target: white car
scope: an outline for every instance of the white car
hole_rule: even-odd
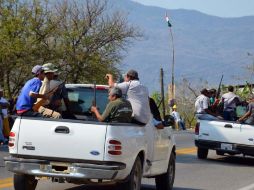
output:
[[[173,186],[175,174],[175,143],[170,126],[163,129],[158,129],[153,126],[151,118],[149,123],[145,126],[141,126],[131,123],[105,123],[97,122],[89,111],[95,96],[97,105],[103,112],[107,103],[108,87],[102,85],[96,86],[95,90],[93,85],[66,85],[71,103],[71,108],[77,119],[60,119],[58,120],[46,118],[18,117],[15,121],[14,125],[10,134],[9,147],[10,157],[5,158],[6,168],[10,171],[14,172],[14,184],[15,190],[35,190],[38,180],[42,177],[47,177],[51,178],[53,182],[63,182],[79,184],[99,183],[97,184],[115,183],[118,189],[139,190],[141,186],[141,177],[156,178],[156,186],[158,190],[170,190]]]
[[[233,155],[240,154],[254,156],[254,129],[252,125],[242,124],[234,122],[221,120],[212,121],[204,120],[199,120],[196,126],[195,133],[195,144],[198,149],[197,154],[198,158],[202,159],[206,159],[208,154],[209,149],[216,150],[217,155],[222,155],[226,154]]]

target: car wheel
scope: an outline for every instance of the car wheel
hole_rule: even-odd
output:
[[[163,174],[160,175],[155,177],[156,187],[157,190],[172,190],[173,188],[174,181],[175,177],[175,154],[173,153],[171,153],[168,166],[167,173]]]
[[[141,188],[142,171],[142,165],[140,157],[137,157],[135,161],[129,177],[127,181],[120,184],[119,184],[117,189],[126,190],[140,190]]]
[[[21,174],[14,174],[14,180],[13,178],[14,184],[14,189],[17,190],[35,190],[37,185],[38,180],[36,180],[34,176],[27,175]]]
[[[199,146],[197,152],[197,157],[200,159],[206,159],[208,155],[208,149],[203,148],[199,148]]]

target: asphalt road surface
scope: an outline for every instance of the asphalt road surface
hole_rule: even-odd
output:
[[[217,156],[215,151],[210,151],[207,160],[199,160],[196,156],[196,149],[194,146],[194,133],[187,131],[175,132],[175,137],[177,146],[176,175],[174,186],[174,190],[254,190],[254,157],[232,156]],[[65,184],[52,183],[51,181],[46,180],[42,180],[38,182],[37,190],[108,190],[112,189],[112,186],[101,187],[99,186],[92,186]],[[5,170],[2,158],[8,155],[7,148],[0,147],[0,190],[13,190],[12,178],[12,174]],[[154,179],[142,179],[142,190],[156,190],[155,186]]]

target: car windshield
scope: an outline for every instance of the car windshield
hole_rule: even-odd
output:
[[[71,112],[77,115],[91,115],[90,109],[91,107],[94,103],[96,101],[96,105],[100,113],[102,113],[105,109],[108,102],[108,89],[104,88],[97,88],[95,93],[94,91],[94,88],[88,87],[76,87],[72,88],[67,88],[68,96],[68,97],[70,101],[70,106]],[[95,99],[94,97],[96,92],[96,100]]]

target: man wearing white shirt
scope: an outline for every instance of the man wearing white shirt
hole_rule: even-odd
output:
[[[108,80],[108,83],[111,88],[113,87],[117,87],[121,89],[124,96],[126,96],[126,99],[130,101],[131,105],[132,105],[134,122],[136,122],[144,125],[148,123],[151,117],[151,114],[149,104],[149,95],[147,87],[146,87],[140,83],[137,71],[133,70],[129,70],[125,76],[124,81],[125,82],[119,83],[115,83],[112,75],[111,74],[107,74],[106,76]]]
[[[195,105],[196,112],[196,116],[198,119],[211,120],[218,120],[218,118],[208,109],[209,103],[209,94],[207,89],[202,89],[201,91],[201,95],[200,95],[196,98]]]
[[[236,107],[239,102],[240,104],[240,98],[234,92],[234,87],[232,86],[228,86],[228,92],[222,95],[221,101],[224,105],[223,112],[223,117],[225,120],[234,121],[237,119],[236,114]]]

